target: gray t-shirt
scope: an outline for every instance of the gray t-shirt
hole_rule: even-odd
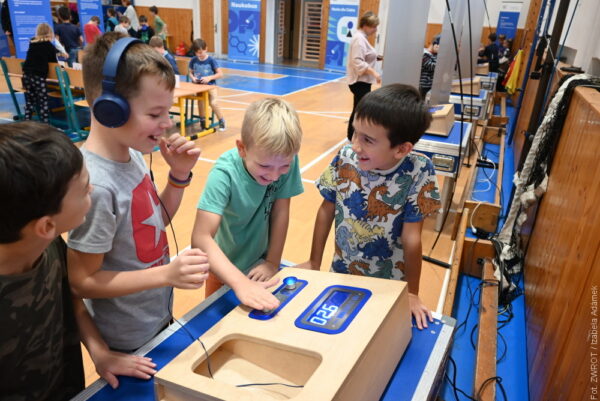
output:
[[[169,263],[169,248],[159,200],[155,187],[151,180],[144,160],[140,152],[130,150],[130,162],[121,163],[106,159],[83,148],[81,150],[90,174],[90,182],[93,186],[92,196],[92,206],[83,225],[69,233],[68,247],[86,253],[105,254],[101,269],[113,271],[128,271],[145,269]],[[172,288],[168,287],[148,290],[115,298],[84,300],[104,339],[111,348],[126,350],[137,349],[155,336],[171,319],[169,312]]]

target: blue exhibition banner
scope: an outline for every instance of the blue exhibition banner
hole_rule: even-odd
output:
[[[3,28],[0,32],[0,57],[10,57],[11,55],[7,36],[6,35],[4,30]]]
[[[359,0],[331,0],[330,5],[328,25],[325,64],[325,68],[330,70],[345,71],[348,57],[350,42],[358,27],[357,25]]]
[[[18,58],[25,58],[28,50],[30,39],[35,36],[37,26],[41,23],[48,23],[52,28],[53,24],[51,13],[50,0],[5,0],[8,1],[13,31],[13,38],[16,50],[16,54]]]
[[[497,26],[497,35],[504,34],[509,39],[514,39],[516,35],[517,31],[519,18],[522,5],[522,1],[504,1],[501,6]]]
[[[85,36],[83,30],[84,25],[88,23],[92,16],[96,16],[100,18],[100,23],[98,27],[104,33],[104,20],[102,4],[102,0],[78,0],[78,10],[80,22],[80,26],[82,31],[82,35],[85,41]]]
[[[229,0],[229,25],[228,48],[228,58],[231,60],[258,61],[260,46],[260,42],[261,0]]]

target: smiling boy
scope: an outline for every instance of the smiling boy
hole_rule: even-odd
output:
[[[98,114],[94,105],[89,137],[81,150],[89,170],[91,183],[96,188],[92,194],[92,206],[84,224],[69,234],[69,274],[73,293],[88,299],[86,303],[98,327],[111,348],[128,352],[137,349],[151,339],[171,321],[172,287],[194,289],[201,287],[207,276],[208,265],[206,254],[196,249],[185,250],[171,262],[165,228],[178,209],[185,189],[191,182],[191,171],[201,153],[194,143],[176,134],[164,138],[165,131],[172,125],[169,115],[175,82],[174,72],[166,60],[149,46],[130,39],[125,39],[123,34],[110,32],[100,37],[86,51],[83,69],[86,99],[91,103],[106,91],[102,85],[105,59],[117,41],[132,41],[117,60],[114,95],[120,95],[129,105],[129,116],[122,125],[113,128],[99,123],[108,116]],[[168,183],[159,195],[142,155],[151,153],[157,145],[169,169]]]
[[[424,217],[437,211],[440,206],[438,187],[432,163],[426,156],[412,151],[414,145],[430,125],[431,115],[416,89],[408,85],[392,84],[381,88],[366,95],[356,107],[352,144],[343,147],[317,182],[317,187],[324,199],[316,217],[310,261],[300,265],[318,270],[322,261],[324,248],[331,225],[335,218],[335,252],[331,268],[334,272],[392,279],[405,279],[408,283],[410,307],[418,328],[427,327],[427,320],[432,320],[431,313],[418,296],[422,257],[421,234]]]
[[[229,285],[243,304],[258,309],[273,309],[280,303],[266,288],[276,283],[272,278],[279,268],[288,227],[290,198],[303,192],[297,154],[300,147],[302,133],[297,114],[289,104],[281,99],[269,98],[252,103],[247,109],[242,126],[241,139],[236,141],[237,148],[228,151],[219,158],[210,173],[199,204],[192,237],[192,245],[208,253],[211,270],[206,286],[206,296],[210,295],[222,285],[221,281]]]

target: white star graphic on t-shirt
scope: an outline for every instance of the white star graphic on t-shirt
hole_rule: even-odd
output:
[[[156,247],[158,245],[162,231],[164,231],[164,223],[162,219],[162,214],[161,210],[160,205],[155,203],[150,193],[147,194],[150,198],[150,204],[153,210],[153,214],[146,219],[147,220],[142,221],[142,224],[152,226],[155,228],[155,241],[154,246]]]

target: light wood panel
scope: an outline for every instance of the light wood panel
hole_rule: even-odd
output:
[[[221,46],[223,55],[228,53],[228,48],[229,18],[229,7],[228,9],[229,4],[228,0],[221,0],[221,21],[220,19],[221,27],[221,40],[222,44]]]
[[[575,90],[553,163],[547,191],[540,204],[535,226],[525,262],[525,280],[527,323],[527,344],[530,394],[532,399],[589,399],[594,384],[590,382],[593,352],[597,352],[591,342],[594,316],[592,288],[600,284],[600,257],[599,253],[600,223],[600,210],[597,206],[600,189],[597,178],[600,174],[600,166],[597,162],[597,151],[600,147],[600,93],[590,88],[579,88]]]
[[[208,52],[214,52],[215,50],[214,42],[215,32],[214,27],[215,23],[214,12],[214,4],[213,0],[195,0],[199,2],[200,16],[200,22],[201,38],[206,42],[207,46]]]
[[[184,42],[188,50],[192,39],[192,10],[190,9],[171,8],[159,7],[159,15],[167,25],[167,29],[169,36],[168,42],[170,46],[169,51],[173,52],[176,46],[178,46],[180,42]],[[149,11],[149,7],[141,6],[135,6],[138,17],[141,15],[145,15],[148,19],[149,25],[154,27],[154,16]]]
[[[358,17],[357,28],[359,24],[361,16],[368,11],[372,11],[375,15],[379,15],[379,0],[361,0],[360,3]],[[375,42],[377,35],[373,35],[367,38],[369,42],[370,42],[372,46],[375,46]]]

